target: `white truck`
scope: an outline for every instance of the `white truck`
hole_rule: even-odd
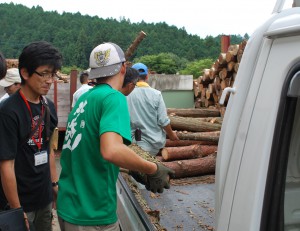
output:
[[[277,0],[272,16],[254,32],[248,41],[233,87],[224,91],[221,101],[225,98],[226,92],[231,94],[224,117],[218,149],[216,173],[216,182],[213,186],[214,196],[214,202],[215,216],[207,215],[204,219],[209,218],[215,220],[207,222],[218,231],[300,231],[300,225],[300,5],[283,10],[284,0]],[[137,201],[125,192],[121,178],[118,183],[119,214],[122,230],[155,230],[142,210],[133,206]],[[167,226],[166,230],[211,230],[210,226],[191,228],[188,224],[184,224],[185,218],[178,214],[173,218],[184,222],[182,227]],[[186,192],[196,205],[203,192],[197,190],[198,184],[190,188],[186,188]],[[162,199],[157,202],[163,208],[175,203],[169,195],[171,189],[163,193]],[[178,208],[188,209],[182,203]],[[171,216],[165,217],[172,220]],[[191,215],[197,215],[194,211]],[[208,196],[208,200],[213,199]]]

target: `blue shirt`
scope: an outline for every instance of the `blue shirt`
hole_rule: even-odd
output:
[[[166,138],[166,134],[163,128],[169,124],[170,120],[167,115],[167,111],[161,92],[157,90],[152,88],[145,82],[138,82],[137,86],[127,98],[128,106],[130,114],[130,122],[131,128],[132,142],[135,143],[139,146],[144,150],[149,152],[150,154],[155,155],[159,152],[159,150],[165,146]],[[134,132],[138,127],[141,131],[141,141],[135,141]]]

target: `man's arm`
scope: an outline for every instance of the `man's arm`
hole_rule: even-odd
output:
[[[123,139],[119,134],[112,132],[108,132],[101,135],[100,138],[101,145],[100,150],[104,159],[111,162],[120,167],[128,169],[132,171],[146,174],[146,178],[142,177],[147,190],[154,192],[162,193],[165,187],[166,189],[170,188],[170,177],[174,176],[175,172],[159,163],[158,164],[148,161],[144,159],[138,155],[132,150],[123,144]]]
[[[14,160],[4,160],[0,161],[0,167],[1,181],[4,193],[9,204],[11,208],[17,208],[21,207],[18,195],[16,179],[15,175],[14,164]]]
[[[164,127],[163,128],[165,131],[167,135],[170,140],[179,140],[178,136],[177,136],[176,132],[173,131],[170,124],[169,124]]]
[[[125,145],[122,138],[119,134],[112,132],[106,132],[100,136],[100,141],[101,145],[100,150],[104,159],[108,161],[113,163],[118,166],[125,169],[137,171],[147,174],[152,174],[156,172],[157,168],[156,164],[145,160],[138,155],[132,150]]]

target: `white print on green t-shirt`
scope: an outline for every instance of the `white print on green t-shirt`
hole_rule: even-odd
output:
[[[77,134],[76,133],[76,127],[78,123],[77,120],[80,114],[84,113],[84,108],[87,104],[87,103],[86,99],[85,101],[80,103],[74,114],[74,117],[71,122],[68,122],[67,127],[65,138],[65,144],[63,145],[63,149],[70,149],[71,151],[75,149],[81,141],[82,135],[81,133]],[[80,128],[84,128],[85,126],[85,121],[81,120],[83,121],[80,121]],[[72,138],[75,137],[75,139]]]

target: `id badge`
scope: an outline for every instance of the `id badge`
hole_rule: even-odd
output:
[[[48,155],[47,151],[40,151],[42,152],[38,152],[34,154],[35,164],[35,166],[38,166],[44,164],[48,162]]]

